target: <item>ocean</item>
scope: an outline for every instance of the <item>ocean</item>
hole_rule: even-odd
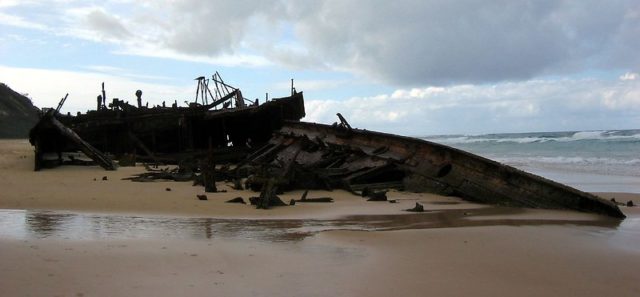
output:
[[[621,192],[640,193],[640,130],[608,130],[604,131],[545,132],[537,133],[519,133],[472,135],[445,135],[421,137],[420,138],[461,149],[574,187],[583,191],[596,192]]]

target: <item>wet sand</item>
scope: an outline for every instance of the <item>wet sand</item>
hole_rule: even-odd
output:
[[[3,241],[0,247],[3,257],[0,283],[4,296],[308,296],[541,296],[637,296],[640,289],[637,276],[640,259],[637,252],[619,250],[609,244],[606,230],[567,227],[494,227],[372,232],[335,231],[322,233],[299,242],[279,243],[241,240],[179,241],[174,240],[74,241]]]
[[[222,201],[239,196],[246,198],[256,193],[232,191],[208,195],[210,201],[198,201],[194,195],[202,193],[202,188],[175,182],[136,183],[120,179],[144,171],[141,167],[123,168],[111,173],[96,167],[68,167],[32,172],[33,154],[26,140],[0,140],[0,209],[17,209],[0,211],[0,265],[1,296],[212,296],[412,296],[509,295],[638,296],[640,292],[640,211],[638,207],[622,209],[630,217],[621,222],[593,215],[566,211],[516,210],[496,208],[469,203],[453,197],[395,192],[389,193],[390,199],[398,199],[399,203],[369,202],[345,192],[312,192],[310,196],[332,196],[337,202],[330,204],[301,204],[264,211],[243,205],[227,204]],[[620,203],[632,199],[640,205],[640,194],[600,193],[604,197],[615,197]],[[429,212],[417,216],[404,213],[402,209],[411,207],[418,200]],[[284,195],[283,200],[300,197],[300,191]]]

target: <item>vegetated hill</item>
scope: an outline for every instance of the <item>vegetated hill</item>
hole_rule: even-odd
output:
[[[29,98],[16,92],[3,83],[0,83],[0,138],[27,138],[29,131],[39,119],[39,109],[33,105]]]

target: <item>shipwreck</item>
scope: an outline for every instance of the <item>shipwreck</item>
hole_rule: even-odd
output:
[[[289,122],[276,132],[270,142],[248,158],[248,164],[270,164],[268,176],[282,176],[285,180],[284,186],[295,188],[340,188],[357,193],[367,190],[386,189],[392,188],[414,192],[428,192],[459,197],[471,201],[505,206],[554,209],[570,209],[621,218],[625,217],[616,204],[602,198],[476,155],[440,144],[414,138],[352,128],[340,115],[341,122],[333,125],[299,122]]]
[[[475,202],[517,207],[556,209],[569,209],[620,218],[625,217],[616,204],[602,198],[476,155],[440,144],[419,139],[352,128],[343,116],[338,114],[339,121],[331,125],[302,122],[305,113],[303,93],[295,90],[292,83],[290,95],[261,103],[244,98],[240,89],[230,86],[217,73],[209,79],[199,76],[195,102],[180,108],[176,102],[169,106],[148,107],[142,104],[141,92],[136,92],[137,104],[132,105],[117,99],[106,105],[104,88],[97,100],[97,110],[77,115],[61,115],[59,111],[65,99],[61,100],[58,108],[47,110],[30,133],[30,141],[35,148],[35,169],[73,162],[62,157],[67,152],[81,151],[105,169],[115,170],[117,163],[137,162],[181,164],[180,180],[203,178],[206,190],[215,189],[215,179],[227,179],[242,187],[240,180],[246,180],[246,186],[262,193],[251,202],[262,208],[284,204],[277,196],[277,192],[295,189],[344,189],[359,195],[390,189],[451,195]],[[317,201],[330,201],[329,197]],[[162,172],[164,178],[171,174]]]

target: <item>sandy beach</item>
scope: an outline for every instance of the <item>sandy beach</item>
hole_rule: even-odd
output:
[[[622,207],[628,218],[622,221],[579,212],[496,208],[467,202],[458,198],[419,193],[389,192],[389,197],[399,203],[368,202],[345,191],[311,191],[309,197],[333,197],[336,203],[306,204],[262,210],[246,205],[223,203],[231,198],[256,196],[253,192],[232,190],[229,184],[217,183],[226,193],[207,193],[208,201],[199,201],[195,195],[204,194],[203,187],[186,182],[164,182],[138,183],[122,179],[144,171],[144,167],[122,167],[115,171],[105,171],[98,167],[67,166],[33,172],[33,150],[27,140],[0,140],[0,280],[1,296],[423,296],[549,296],[638,296],[640,292],[640,207]],[[640,204],[640,195],[629,193],[597,193],[603,197]],[[402,210],[413,207],[416,201],[422,203],[427,211],[422,214],[410,214]],[[284,201],[300,198],[301,190],[280,195]]]

